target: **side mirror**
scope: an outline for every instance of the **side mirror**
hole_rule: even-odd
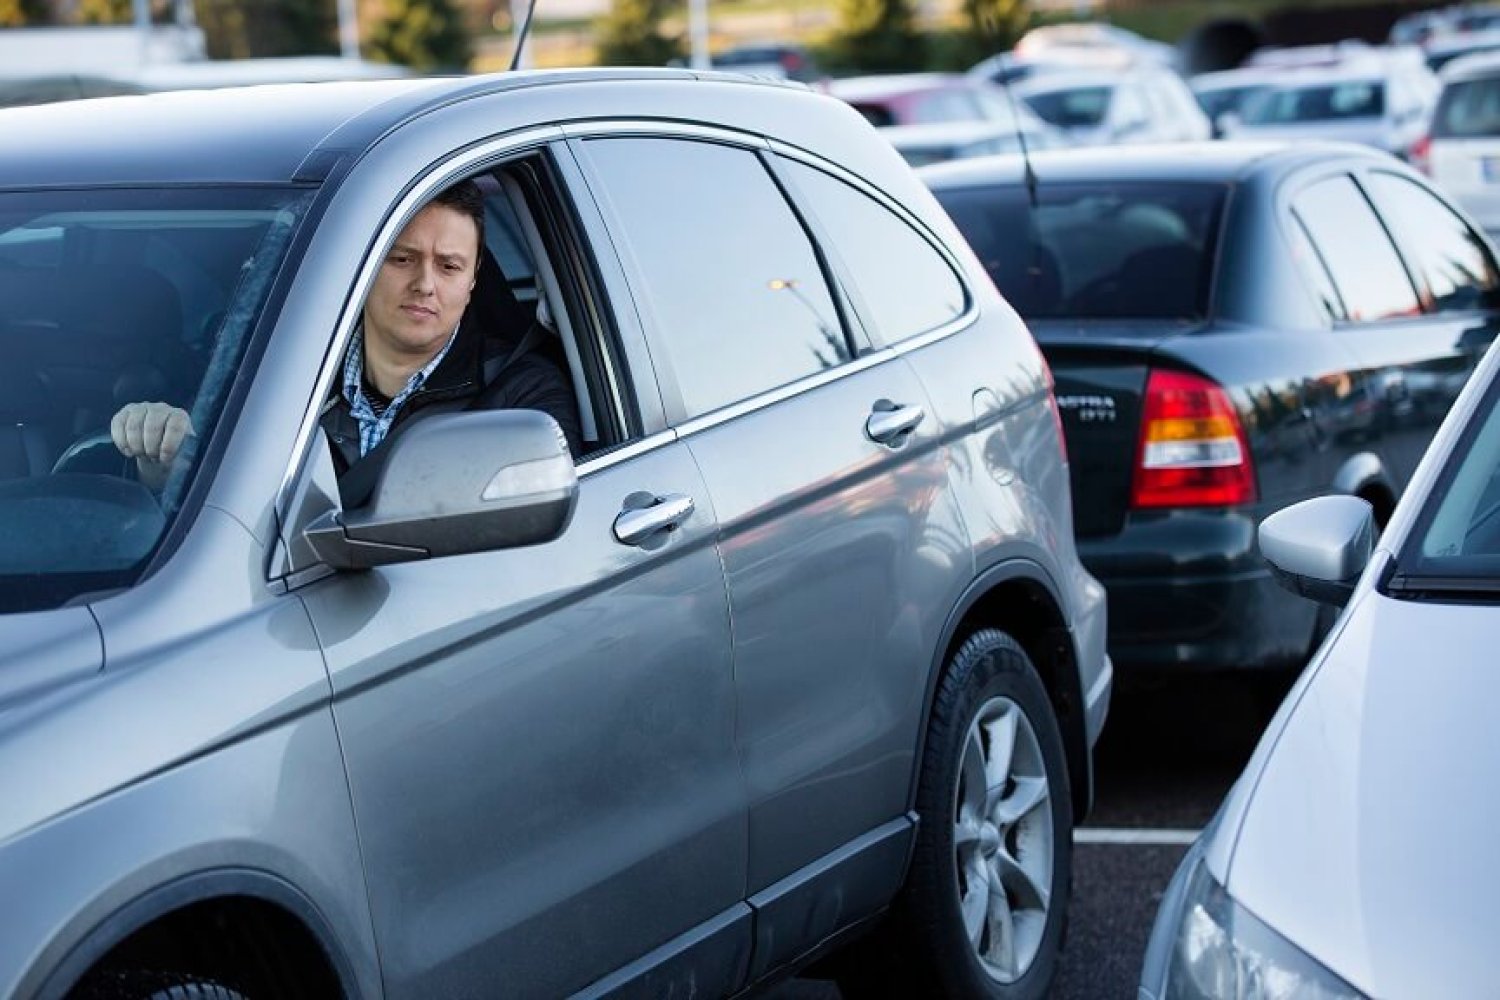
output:
[[[1231,111],[1226,111],[1217,116],[1214,122],[1216,133],[1222,137],[1228,137],[1241,125],[1241,118],[1238,113]]]
[[[1258,532],[1259,548],[1280,583],[1294,592],[1321,603],[1342,606],[1347,602],[1374,549],[1375,527],[1371,505],[1361,498],[1344,495],[1317,497],[1275,512],[1261,522]]]
[[[412,423],[391,441],[368,504],[350,511],[332,510],[312,520],[301,534],[320,560],[336,569],[365,569],[384,564],[542,543],[557,538],[570,520],[577,496],[576,471],[563,434],[553,418],[533,410],[497,410],[433,415]]]

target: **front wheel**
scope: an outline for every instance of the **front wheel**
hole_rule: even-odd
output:
[[[1045,996],[1054,978],[1062,943],[1072,873],[1072,807],[1063,744],[1054,708],[1028,655],[1008,634],[984,629],[969,636],[950,661],[941,680],[929,724],[916,801],[920,821],[912,868],[879,952],[875,948],[840,981],[847,995],[877,995],[898,981],[906,995],[1028,1000]]]

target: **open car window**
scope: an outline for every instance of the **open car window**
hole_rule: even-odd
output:
[[[48,607],[133,582],[178,513],[201,447],[218,423],[229,386],[240,370],[245,345],[311,195],[299,190],[191,188],[17,192],[0,194],[0,406],[0,597],[0,612]],[[170,403],[189,412],[193,428],[164,486],[155,492],[137,481],[134,466],[110,440],[110,421],[122,405],[145,401]]]

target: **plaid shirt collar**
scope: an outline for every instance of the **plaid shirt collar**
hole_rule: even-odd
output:
[[[405,403],[422,388],[431,374],[447,355],[456,339],[457,326],[441,351],[424,367],[412,374],[403,388],[378,415],[364,391],[364,333],[362,324],[356,331],[345,357],[343,381],[343,396],[359,426],[361,456],[366,455],[383,441]]]

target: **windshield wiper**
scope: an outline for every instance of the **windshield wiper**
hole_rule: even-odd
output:
[[[1383,589],[1388,596],[1402,599],[1421,600],[1465,599],[1476,601],[1500,601],[1500,577],[1417,575],[1397,571],[1386,583]]]

